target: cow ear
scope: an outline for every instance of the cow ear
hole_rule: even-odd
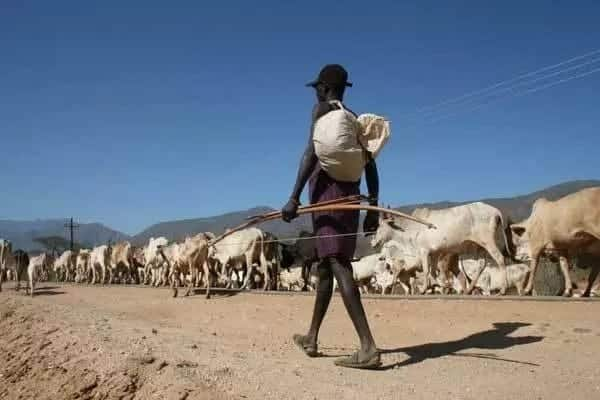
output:
[[[520,237],[521,236],[526,232],[526,227],[522,225],[518,224],[512,224],[514,225],[510,225],[510,228],[513,233]]]

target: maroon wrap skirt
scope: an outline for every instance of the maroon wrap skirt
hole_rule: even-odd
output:
[[[360,194],[360,182],[341,182],[330,177],[318,164],[309,181],[309,195],[311,204]],[[359,225],[359,209],[349,211],[329,211],[312,214],[313,228],[316,236],[324,236],[344,234],[357,234]],[[353,258],[356,247],[357,235],[349,235],[340,237],[320,237],[316,239],[317,255],[320,259],[331,256],[340,256],[349,260]]]

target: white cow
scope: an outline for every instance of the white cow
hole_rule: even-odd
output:
[[[478,271],[483,269],[478,279],[473,285],[481,290],[484,295],[490,295],[492,292],[501,290],[502,284],[502,274],[498,267],[487,265],[487,260],[483,258],[458,257],[458,261],[459,267],[463,274],[473,281]],[[519,296],[522,294],[530,271],[529,265],[522,263],[506,265],[506,272],[508,283],[508,289],[515,287]]]
[[[54,261],[52,256],[45,253],[39,255],[31,258],[27,269],[28,273],[30,295],[33,297],[34,295],[34,290],[35,282],[40,279],[43,275],[47,274],[48,270],[52,267]]]
[[[279,290],[283,289],[288,291],[292,290],[295,291],[301,291],[303,287],[305,287],[303,276],[303,265],[293,265],[288,268],[282,268],[279,270],[278,289]]]
[[[371,281],[371,285],[375,288],[381,290],[381,294],[384,295],[387,291],[387,289],[391,287],[390,294],[393,294],[394,278],[394,274],[390,267],[386,262],[386,268],[382,271],[375,274]]]
[[[373,279],[377,274],[381,274],[387,271],[385,260],[383,260],[379,254],[373,254],[361,258],[361,259],[351,262],[352,266],[353,278],[357,284],[361,293],[365,294],[368,293],[369,285]],[[338,287],[338,283],[334,276],[333,290],[335,291]]]
[[[77,254],[70,250],[65,250],[61,255],[54,263],[54,267],[53,268],[56,275],[57,281],[69,281],[73,279],[75,274]]]
[[[166,246],[158,246],[157,250],[159,257],[156,266],[161,271],[161,275],[167,275],[166,282],[170,282],[174,290],[179,284],[179,277],[181,268],[182,258],[181,254],[182,250],[182,244],[174,242]]]
[[[110,281],[110,271],[111,249],[108,245],[102,245],[94,248],[91,252],[90,256],[89,267],[92,273],[92,284],[95,284],[97,281],[97,273],[99,268],[101,274],[100,283],[106,283],[106,279],[107,273],[109,276],[109,283]]]
[[[214,236],[208,233],[200,233],[191,237],[187,237],[182,243],[176,243],[166,246],[158,246],[158,250],[163,266],[168,272],[168,280],[171,284],[173,291],[173,295],[177,297],[177,289],[186,276],[189,276],[188,287],[185,296],[189,295],[194,285],[199,284],[203,275],[206,277],[206,284],[210,287],[210,277],[211,273],[208,263],[208,240]]]
[[[76,260],[76,265],[75,270],[76,268],[75,282],[80,283],[85,282],[89,282],[89,276],[90,270],[89,265],[91,253],[92,249],[80,249],[77,255]]]
[[[207,298],[209,294],[209,288],[211,284],[211,277],[217,273],[212,269],[212,265],[209,261],[209,241],[215,237],[211,232],[204,232],[191,237],[186,238],[183,244],[180,255],[181,258],[180,267],[187,267],[187,271],[190,276],[190,281],[185,296],[189,295],[192,287],[200,285],[203,277],[206,283]]]
[[[380,277],[375,276],[378,284],[382,289],[382,294],[384,294],[388,287],[391,287],[390,293],[393,293],[396,283],[400,283],[403,289],[406,294],[414,294],[415,290],[415,284],[418,273],[422,271],[422,266],[418,257],[404,251],[404,246],[396,240],[388,240],[382,247],[380,254],[380,259],[384,261],[387,268],[387,274],[382,272]],[[387,275],[392,274],[391,280]]]
[[[144,249],[144,256],[146,281],[150,280],[151,285],[157,287],[162,284],[166,284],[166,278],[163,267],[164,265],[162,257],[159,252],[159,247],[167,246],[168,240],[164,237],[157,237],[159,238],[150,237],[148,244]]]
[[[263,290],[270,286],[270,276],[268,268],[268,264],[264,252],[264,236],[262,230],[255,228],[248,228],[243,230],[237,231],[218,242],[210,245],[208,255],[211,260],[219,262],[221,266],[221,275],[225,274],[231,263],[236,270],[242,270],[244,261],[246,266],[247,270],[242,288],[246,289],[249,283],[249,279],[252,274],[254,267],[254,260],[258,258],[258,264],[261,272],[265,278]]]
[[[499,210],[487,204],[479,202],[438,210],[419,208],[413,211],[412,216],[420,218],[434,224],[436,228],[432,229],[408,219],[396,220],[392,218],[383,218],[372,242],[373,248],[393,239],[399,243],[403,252],[411,255],[419,267],[423,268],[424,280],[424,287],[419,290],[423,294],[429,289],[432,273],[436,268],[439,257],[449,253],[461,254],[466,247],[471,247],[473,243],[486,250],[505,274],[505,266],[504,257],[496,242],[498,233],[502,236],[507,252],[509,249],[508,240],[505,232],[503,216]],[[506,291],[506,278],[505,283],[500,291],[503,295]],[[407,262],[407,268],[416,267]],[[469,287],[469,294],[473,288]]]
[[[12,243],[8,240],[4,239],[0,239],[0,293],[2,289],[2,283],[3,277],[7,267],[8,261],[12,253]]]

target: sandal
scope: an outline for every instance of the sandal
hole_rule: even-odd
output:
[[[359,354],[360,353],[356,352],[348,357],[338,359],[333,363],[337,366],[350,368],[363,369],[376,369],[382,366],[379,352],[375,353],[368,359],[363,361],[359,361]]]
[[[297,334],[293,335],[293,340],[297,347],[304,352],[307,356],[311,357],[315,357],[319,355],[318,350],[317,352],[317,347],[309,344],[308,345],[304,343],[304,340],[305,336]]]

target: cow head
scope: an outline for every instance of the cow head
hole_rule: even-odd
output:
[[[376,248],[393,239],[395,234],[395,233],[404,231],[401,227],[396,224],[394,219],[384,214],[380,221],[379,226],[373,237],[371,241],[371,247]]]
[[[211,259],[215,259],[217,254],[217,250],[215,246],[214,245],[210,245],[208,249],[208,257]]]
[[[525,220],[524,222],[509,225],[510,233],[508,236],[508,240],[511,242],[513,254],[513,258],[518,261],[529,261],[531,258],[531,253],[529,244],[528,225]]]

